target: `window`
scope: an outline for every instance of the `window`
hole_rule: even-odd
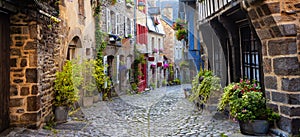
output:
[[[112,32],[111,28],[112,30],[111,25],[111,14],[109,9],[107,9],[106,16],[106,24],[107,28],[106,29],[107,33],[111,33]]]
[[[110,11],[110,20],[111,24],[107,24],[111,26],[109,28],[109,33],[116,34],[116,22],[117,18],[116,20],[116,14],[112,11]]]
[[[152,46],[152,50],[154,50],[155,46],[154,36],[153,38],[152,36],[151,42]]]
[[[132,34],[131,29],[132,31],[131,22],[131,21],[128,17],[127,20],[126,25],[127,23],[126,32],[127,36],[128,34]]]
[[[134,22],[135,21],[131,20],[131,35],[134,36],[135,36],[134,31]]]
[[[260,62],[260,55],[261,55],[259,51],[260,51],[259,47],[261,47],[261,43],[260,43],[259,39],[256,34],[252,32],[249,26],[244,26],[240,28],[241,45],[242,55],[242,63],[243,77],[246,77],[251,80],[254,79],[258,81],[260,81],[261,80],[260,75],[260,69],[261,71]]]
[[[78,8],[79,20],[80,24],[83,24],[84,26],[85,17],[84,4],[84,0],[78,0]]]
[[[121,21],[122,15],[118,14],[116,16],[116,34],[121,34],[119,35],[123,34],[122,25]]]
[[[161,46],[161,40],[162,39],[158,38],[158,49],[159,49],[163,48]]]

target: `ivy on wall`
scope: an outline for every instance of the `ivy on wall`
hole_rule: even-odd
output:
[[[106,100],[109,95],[111,91],[110,92],[111,86],[110,88],[111,82],[108,75],[106,75],[104,71],[106,66],[104,66],[103,59],[103,52],[105,49],[107,45],[107,43],[105,40],[105,39],[107,35],[106,33],[102,32],[99,24],[99,16],[96,16],[95,19],[96,23],[95,28],[96,47],[97,53],[96,60],[94,64],[94,71],[93,76],[95,79],[96,84],[98,91],[99,92],[103,93],[103,100]]]

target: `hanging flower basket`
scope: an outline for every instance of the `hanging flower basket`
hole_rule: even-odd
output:
[[[180,41],[183,39],[186,40],[187,38],[187,30],[185,29],[179,29],[176,33],[176,39]]]
[[[187,24],[186,21],[180,19],[176,20],[176,21],[172,26],[173,29],[175,30],[179,30],[185,28],[186,28]]]

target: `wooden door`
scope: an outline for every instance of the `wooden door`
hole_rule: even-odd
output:
[[[10,80],[10,66],[9,61],[10,57],[9,50],[9,17],[7,14],[1,13],[1,10],[0,13],[0,105],[1,103],[0,112],[0,132],[9,127],[9,98]]]

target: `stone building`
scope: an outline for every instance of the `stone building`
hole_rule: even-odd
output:
[[[63,36],[63,39],[59,42],[61,42],[60,55],[56,60],[60,63],[59,66],[62,66],[65,60],[71,60],[79,58],[78,64],[81,64],[83,60],[90,59],[94,59],[96,55],[95,50],[96,50],[95,43],[95,23],[94,12],[92,8],[93,4],[84,0],[72,1],[62,0],[59,6],[60,12],[59,16],[62,21],[60,25],[61,30],[60,36]],[[91,105],[90,103],[88,104],[86,100],[88,100],[90,96],[97,93],[97,91],[87,91],[83,89],[80,89],[80,97],[79,104],[85,106]],[[93,74],[83,74],[84,78],[84,82],[90,80]],[[88,72],[87,70],[83,72]]]
[[[108,65],[108,69],[107,73],[112,79],[114,85],[114,89],[117,94],[125,94],[127,89],[130,87],[130,80],[133,74],[130,73],[131,65],[134,59],[134,46],[136,38],[134,28],[134,1],[129,1],[121,0],[115,4],[108,7],[103,10],[102,18],[100,21],[102,25],[101,30],[108,34],[108,44],[104,52],[104,63]]]
[[[192,0],[180,0],[179,3],[179,18],[183,20],[187,23],[187,26],[186,27],[188,32],[187,37],[185,44],[186,45],[185,60],[190,62],[191,66],[195,67],[197,68],[192,70],[191,72],[192,77],[198,73],[195,71],[199,71],[202,66],[202,60],[200,54],[200,49],[201,49],[200,45],[200,41],[199,36],[198,29],[196,25],[198,16],[195,4],[196,3]]]
[[[167,47],[164,46],[164,37],[165,33],[160,19],[160,13],[156,10],[159,8],[155,7],[150,7],[149,10],[147,18],[147,26],[149,31],[148,36],[148,45],[147,50],[148,48],[148,56],[150,57],[154,57],[154,60],[148,62],[148,86],[152,87],[153,88],[161,87],[162,85],[162,81],[167,78],[163,76],[166,74],[162,64],[169,62],[164,62],[165,60],[163,56],[164,52]]]
[[[183,48],[184,50],[183,44],[182,42],[177,40],[175,36],[175,31],[172,27],[173,23],[174,23],[172,20],[165,16],[162,16],[162,25],[164,28],[165,33],[164,44],[165,49],[164,51],[164,55],[171,60],[169,61],[172,62],[174,65],[175,72],[174,73],[175,78],[180,78],[180,62],[182,61],[183,57]]]
[[[9,126],[17,126],[31,128],[38,128],[48,121],[53,114],[54,85],[55,73],[61,69],[65,60],[69,59],[73,59],[77,57],[89,58],[93,58],[93,52],[95,44],[94,27],[94,22],[91,3],[80,0],[77,2],[63,0],[59,2],[52,0],[47,1],[31,0],[21,2],[13,0],[0,0],[1,28],[1,44],[0,49],[1,55],[1,62],[0,66],[1,70],[1,83],[0,102],[5,105],[1,106],[0,123],[0,132]]]
[[[21,4],[19,1],[11,0],[2,0],[0,3],[0,26],[1,47],[0,45],[1,60],[0,69],[1,67],[0,79],[1,83],[0,102],[2,105],[0,109],[0,132],[9,126],[21,126],[31,128],[38,128],[46,121],[48,116],[52,114],[53,86],[55,78],[55,73],[58,69],[58,63],[56,59],[59,57],[59,52],[62,38],[60,35],[60,30],[58,29],[60,20],[57,18],[59,13],[58,5],[53,1],[44,2],[32,1],[23,1]]]
[[[198,26],[201,34],[201,44],[207,50],[202,53],[207,53],[209,62],[209,66],[222,73],[222,79],[228,83],[232,82],[236,82],[241,78],[245,77],[258,80],[262,85],[266,96],[269,100],[268,106],[278,112],[281,116],[280,120],[276,123],[279,129],[272,129],[272,132],[281,136],[299,135],[300,123],[300,58],[299,54],[300,48],[299,36],[300,28],[299,24],[300,6],[300,0],[239,0],[235,1],[229,0],[225,1],[209,0],[205,0],[201,3],[197,3],[199,14]]]

